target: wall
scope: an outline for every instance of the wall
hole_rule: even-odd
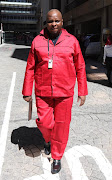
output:
[[[108,27],[112,29],[111,16],[112,18],[112,0],[88,0],[88,1],[77,7],[66,13],[64,13],[64,21],[65,27],[72,25],[74,25],[74,35],[77,31],[78,32],[82,33],[81,25],[85,22],[88,23],[86,22],[90,23],[90,21],[101,19],[101,34],[103,29]]]

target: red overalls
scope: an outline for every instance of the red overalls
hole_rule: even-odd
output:
[[[73,35],[69,34],[66,30],[62,29],[62,32],[55,46],[50,39],[49,42],[49,54],[48,51],[48,37],[46,33],[46,29],[45,29],[33,40],[30,52],[28,57],[26,70],[22,93],[26,96],[32,95],[33,82],[35,79],[35,88],[36,102],[38,117],[36,121],[38,127],[42,133],[45,140],[47,142],[51,141],[51,154],[54,159],[61,159],[65,149],[68,139],[70,120],[71,122],[71,111],[73,100],[74,88],[77,74],[78,90],[78,95],[83,96],[87,95],[87,84],[85,68],[85,64],[80,48],[79,44],[77,40]],[[49,59],[53,59],[53,67],[49,70],[48,65]]]

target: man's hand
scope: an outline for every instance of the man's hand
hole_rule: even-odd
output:
[[[105,65],[106,65],[106,62],[104,60],[102,64]]]
[[[23,96],[23,99],[28,102],[30,102],[32,100],[32,96]]]
[[[79,106],[81,106],[85,103],[86,97],[87,96],[78,96],[77,102],[80,102]]]

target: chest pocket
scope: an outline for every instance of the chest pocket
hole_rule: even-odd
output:
[[[44,59],[44,58],[48,57],[48,47],[47,46],[43,46],[41,47],[35,48],[35,52],[38,58],[38,60]]]

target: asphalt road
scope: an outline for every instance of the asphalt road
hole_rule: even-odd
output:
[[[28,103],[24,102],[21,94],[24,75],[26,65],[26,61],[30,47],[29,46],[10,44],[5,44],[0,47],[0,100],[0,149],[0,180],[43,180],[41,179],[51,180],[112,180],[112,88],[108,87],[106,74],[106,69],[102,65],[102,64],[94,59],[89,58],[86,65],[89,95],[87,96],[85,105],[83,107],[79,107],[77,103],[77,83],[75,89],[74,102],[72,110],[72,120],[71,122],[69,140],[62,161],[62,170],[56,175],[52,175],[50,171],[50,165],[53,159],[45,157],[43,153],[43,138],[36,126],[35,120],[37,116],[35,104],[35,98],[33,94],[33,113],[32,120],[28,122]]]

